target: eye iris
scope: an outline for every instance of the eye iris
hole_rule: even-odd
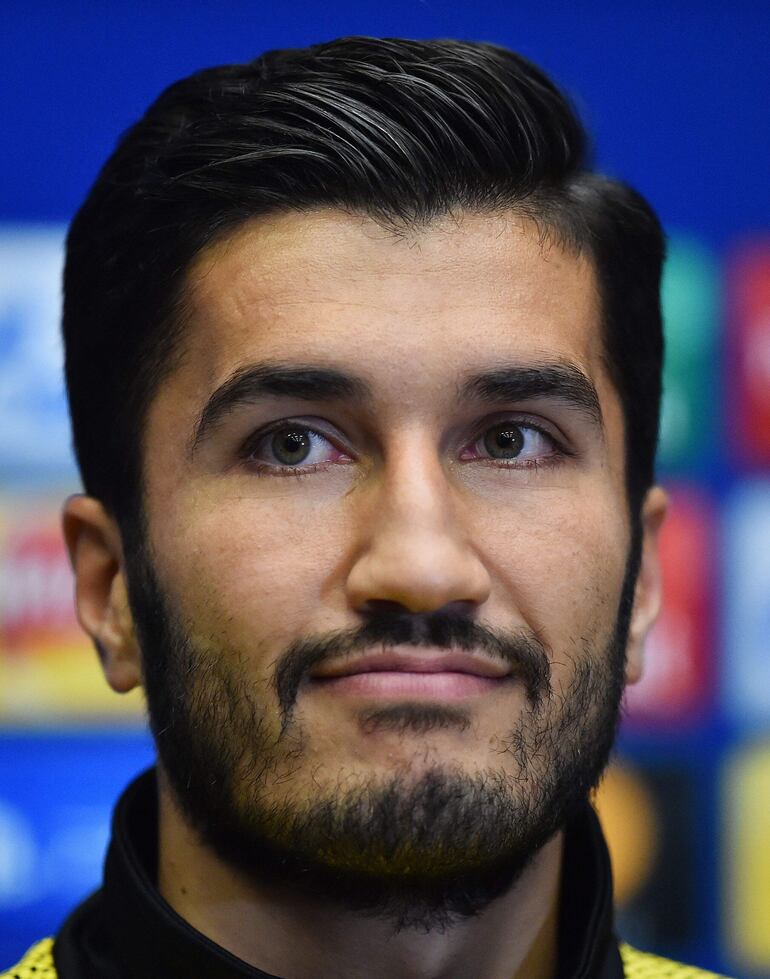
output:
[[[520,428],[509,423],[503,423],[488,430],[484,437],[485,448],[493,458],[514,458],[520,454],[524,444],[524,438]]]
[[[271,448],[276,459],[280,462],[287,465],[301,463],[307,458],[311,449],[311,440],[309,434],[302,430],[284,430],[273,435]]]

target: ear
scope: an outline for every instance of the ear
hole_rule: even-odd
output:
[[[636,583],[627,646],[626,683],[635,683],[640,679],[643,671],[645,639],[657,619],[662,600],[662,576],[659,543],[659,533],[668,509],[668,496],[661,487],[655,486],[649,490],[645,497],[642,509],[642,550],[639,572]]]
[[[129,605],[120,532],[116,523],[97,499],[83,495],[74,495],[66,501],[63,511],[63,530],[75,578],[75,597],[78,620],[95,645],[108,683],[117,692],[126,693],[141,682],[141,659]]]

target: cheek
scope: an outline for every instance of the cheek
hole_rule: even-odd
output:
[[[515,506],[480,515],[478,524],[486,558],[504,593],[503,599],[556,650],[588,638],[594,639],[608,635],[614,623],[625,567],[628,544],[628,532],[624,512],[616,500],[594,489],[592,493],[581,494],[543,491],[520,498]]]
[[[324,585],[341,552],[345,521],[341,501],[312,507],[293,501],[261,501],[243,496],[219,497],[211,507],[204,498],[177,504],[164,520],[155,521],[152,534],[158,570],[174,595],[191,627],[210,641],[240,649],[253,648],[256,642],[271,649],[324,626],[319,617]]]

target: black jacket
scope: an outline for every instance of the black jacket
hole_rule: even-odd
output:
[[[157,803],[155,773],[149,770],[129,786],[116,807],[102,888],[72,913],[53,943],[48,939],[33,948],[22,962],[0,979],[213,979],[278,979],[244,963],[191,927],[160,896],[153,881],[157,859]],[[613,926],[612,886],[609,858],[597,817],[589,805],[566,829],[559,928],[559,958],[557,979],[675,979],[696,979],[714,975],[635,951],[618,943]]]

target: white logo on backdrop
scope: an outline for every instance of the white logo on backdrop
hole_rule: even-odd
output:
[[[729,499],[725,527],[725,559],[724,654],[723,675],[725,695],[730,710],[737,719],[767,723],[770,718],[770,545],[770,480],[745,481]]]
[[[0,913],[24,905],[54,900],[70,902],[81,897],[97,886],[109,834],[109,806],[51,806],[49,800],[39,818],[35,818],[35,811],[0,800]]]
[[[21,810],[0,801],[0,909],[10,908],[31,902],[37,898],[35,874],[39,864],[39,851],[28,818]]]
[[[64,228],[57,226],[21,226],[0,226],[0,466],[5,478],[35,479],[71,475],[73,468],[69,426],[62,373],[62,348],[59,329],[64,238]]]

